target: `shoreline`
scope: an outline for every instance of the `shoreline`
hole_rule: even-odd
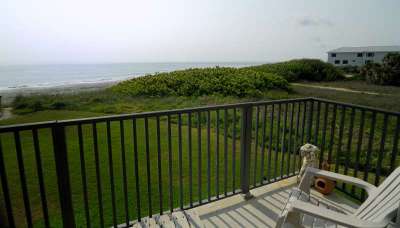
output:
[[[107,74],[99,77],[100,81],[85,81],[84,78],[74,78],[74,80],[80,80],[75,82],[66,82],[65,84],[57,83],[59,84],[48,85],[40,80],[41,83],[37,82],[37,86],[24,86],[24,84],[19,87],[0,87],[1,102],[3,106],[8,106],[17,95],[29,96],[34,95],[72,94],[81,92],[94,91],[101,89],[107,88],[120,82],[123,81],[147,75],[152,75],[158,73],[171,72],[179,70],[183,70],[193,68],[206,68],[219,66],[224,67],[229,67],[238,68],[260,64],[262,62],[217,62],[213,63],[203,62],[197,63],[151,63],[139,64],[131,63],[127,64],[123,63],[119,64],[87,64],[79,65],[78,69],[68,69],[64,72],[75,74],[77,70],[84,75],[85,73],[92,74],[91,70],[94,66],[102,69],[103,70],[98,72],[111,72]],[[48,70],[39,68],[35,66],[27,66],[31,70],[36,70],[43,71],[44,75],[53,75],[49,74]],[[121,65],[124,72],[117,72],[108,66]],[[125,69],[128,66],[134,69]],[[119,75],[108,78],[114,74]],[[17,66],[6,66],[12,68]],[[0,67],[0,75],[1,73],[1,65]],[[103,67],[108,67],[107,70]],[[38,75],[32,74],[36,77]],[[87,80],[94,80],[92,78]],[[76,66],[73,63],[72,66]],[[14,80],[12,77],[10,80]]]
[[[38,95],[47,95],[68,94],[72,94],[76,93],[85,92],[95,91],[111,87],[112,86],[124,80],[117,80],[119,81],[98,82],[88,83],[72,84],[55,86],[47,87],[30,87],[10,89],[4,90],[0,90],[0,93],[2,106],[7,106],[13,101],[16,96],[21,95],[25,96]]]

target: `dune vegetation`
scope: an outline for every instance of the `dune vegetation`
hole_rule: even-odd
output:
[[[214,67],[216,68],[191,69],[162,73],[140,77],[125,81],[113,87],[112,91],[125,94],[132,96],[194,96],[211,95],[234,96],[238,97],[259,96],[264,92],[268,90],[276,89],[289,90],[289,83],[282,77],[274,73],[258,72],[253,70],[221,67]]]
[[[283,62],[268,64],[263,64],[263,65],[247,67],[246,69],[253,70],[259,72],[272,73],[277,74],[283,77],[290,82],[302,80],[315,81],[332,81],[344,79],[343,73],[337,68],[330,64],[317,59],[300,59],[296,60],[292,60]]]

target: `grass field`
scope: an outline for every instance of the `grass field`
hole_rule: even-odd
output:
[[[239,187],[240,149],[239,140],[233,140],[228,136],[225,149],[224,127],[220,126],[218,137],[214,126],[210,131],[210,158],[207,157],[207,131],[203,125],[201,131],[201,168],[200,173],[198,164],[199,160],[197,137],[199,132],[196,128],[188,129],[187,125],[182,127],[182,171],[183,205],[189,204],[189,161],[192,161],[193,175],[193,201],[198,201],[198,175],[201,173],[201,189],[202,199],[208,199],[208,182],[211,197],[217,195],[217,186],[219,186],[219,194],[224,193],[226,180],[226,191],[230,192]],[[169,183],[168,162],[167,124],[165,119],[161,119],[161,157],[162,177],[158,176],[157,170],[158,162],[156,142],[157,136],[155,119],[149,119],[149,149],[151,190],[151,197],[148,196],[145,132],[143,119],[137,121],[138,162],[141,209],[141,216],[160,212],[159,201],[159,178],[161,178],[163,198],[163,212],[169,208],[169,195],[168,186],[172,186],[173,198],[173,208],[179,207],[181,203],[179,199],[179,152],[177,119],[173,119],[172,129],[172,184]],[[124,204],[122,162],[126,162],[127,172],[128,206],[131,219],[138,217],[135,185],[134,168],[134,158],[132,120],[124,121],[124,134],[126,158],[122,159],[120,122],[114,122],[110,124],[112,159],[114,181],[111,185],[109,155],[107,137],[107,128],[105,123],[97,124],[100,174],[105,223],[107,227],[112,225],[112,199],[111,188],[115,189],[116,215],[117,223],[124,223]],[[61,224],[55,171],[52,144],[47,142],[51,142],[51,133],[49,129],[39,130],[40,140],[40,147],[44,172],[44,180],[46,184],[46,193],[52,226],[57,226]],[[77,127],[67,127],[67,136],[70,170],[73,199],[76,218],[78,224],[85,224],[78,138]],[[27,180],[35,226],[39,227],[43,225],[36,167],[31,132],[22,132],[21,139]],[[92,125],[83,125],[83,138],[90,211],[92,225],[97,226],[99,219],[95,158],[93,144]],[[12,134],[2,134],[2,145],[5,152],[6,167],[10,188],[15,217],[24,218],[23,202],[19,182],[18,168],[15,147]],[[265,156],[265,166],[270,158],[272,162],[269,169],[277,173],[261,175],[261,150],[258,146],[257,153],[253,152],[251,162],[253,169],[250,179],[252,184],[260,182],[263,176],[275,177],[286,173],[288,169],[287,159],[281,164],[282,154],[277,150],[272,151],[271,156]],[[192,160],[189,159],[188,138],[189,131],[192,136]],[[207,178],[207,161],[210,161],[210,183]],[[44,115],[39,114],[30,116],[43,121]],[[84,116],[88,113],[71,113],[65,115]],[[294,170],[294,155],[292,161],[290,171]],[[20,226],[24,225],[25,220],[17,220]],[[237,153],[233,156],[233,143]],[[232,126],[228,126],[227,130],[232,131]],[[60,118],[64,117],[59,113],[55,112]],[[148,212],[150,204],[153,211]],[[223,178],[226,170],[227,179]],[[259,157],[256,163],[255,154]],[[235,176],[236,182],[232,183]],[[235,160],[235,168],[232,166]],[[255,143],[252,147],[254,152]]]
[[[385,92],[391,94],[383,96],[359,94],[296,86],[292,86],[292,92],[272,91],[259,98],[243,98],[208,96],[194,98],[180,97],[148,98],[113,98],[103,104],[101,99],[107,99],[106,95],[100,96],[98,101],[91,100],[96,94],[86,95],[88,102],[80,105],[70,106],[70,110],[48,110],[19,115],[11,119],[0,121],[0,125],[88,117],[116,113],[138,112],[154,110],[179,108],[215,104],[232,103],[257,100],[279,99],[311,96],[399,111],[397,96],[397,88],[390,88]],[[124,203],[120,122],[112,122],[110,126],[114,182],[110,183],[109,156],[107,138],[107,128],[105,123],[98,123],[99,163],[105,222],[108,227],[112,224],[111,186],[114,186],[115,194],[117,223],[124,223]],[[141,217],[148,214],[149,199],[151,200],[152,213],[159,213],[159,177],[157,171],[158,162],[156,141],[157,135],[155,118],[149,120],[149,146],[151,194],[149,198],[147,186],[145,133],[143,120],[137,120],[139,185],[140,187]],[[345,156],[339,160],[342,173],[347,154],[351,154],[348,163],[354,162],[357,151],[357,139],[359,135],[360,113],[355,112],[353,133],[349,127],[351,113],[348,109],[345,114],[343,133],[343,141],[339,143],[340,121],[341,109],[337,111],[336,124],[332,125],[332,111],[330,107],[329,114],[324,157],[331,150],[334,159],[339,146]],[[175,116],[172,120],[172,185],[169,184],[168,165],[168,144],[166,140],[167,131],[166,120],[161,118],[161,160],[162,174],[161,178],[163,198],[163,210],[169,209],[169,192],[168,187],[172,186],[173,194],[173,207],[179,207],[179,152],[177,120]],[[53,154],[50,129],[39,130],[42,160],[46,189],[46,193],[52,226],[58,226],[61,222]],[[67,135],[70,170],[75,215],[78,224],[86,224],[82,192],[81,168],[77,131],[76,127],[67,127]],[[30,132],[22,132],[21,138],[25,168],[34,222],[37,227],[43,226],[35,156]],[[190,131],[192,137],[193,201],[198,200],[198,185],[199,163],[197,137],[198,132],[196,128],[188,129],[186,124],[187,119],[183,117],[182,136],[182,145],[183,205],[189,204],[189,165],[188,136]],[[13,134],[2,134],[1,139],[11,193],[15,218],[25,218]],[[99,220],[95,158],[94,160],[92,126],[83,125],[83,140],[88,186],[90,214],[92,225],[97,227]],[[219,192],[224,193],[225,152],[222,121],[219,134],[216,134],[215,116],[212,116],[210,135],[210,196],[216,196],[216,172],[218,163],[219,177]],[[135,184],[132,121],[127,119],[124,124],[127,175],[128,203],[130,219],[138,217]],[[227,130],[227,192],[239,187],[239,157],[240,146],[238,140],[232,140],[233,123],[229,122]],[[206,199],[208,195],[207,184],[207,131],[203,116],[201,134],[201,198]],[[265,156],[265,166],[270,158],[272,162],[270,170],[275,170],[274,161],[279,165],[275,167],[278,175],[287,171],[287,160],[281,165],[282,156],[281,149],[276,149],[277,125],[274,121],[273,143],[271,156]],[[274,177],[274,173],[267,173],[267,166],[261,176],[261,150],[259,146],[257,152],[252,154],[251,167],[251,183],[257,177],[256,182],[263,176]],[[375,138],[372,143],[374,153],[371,164],[376,164],[378,158],[376,154],[380,147],[380,138],[382,134],[383,118],[378,116],[376,126]],[[385,165],[389,161],[392,148],[395,120],[390,118],[384,151],[386,155],[384,159]],[[364,131],[364,140],[361,147],[360,162],[365,165],[371,116],[367,115]],[[316,145],[321,145],[323,118],[321,113],[317,141]],[[351,89],[361,89],[365,87],[375,91],[375,86],[351,84]],[[319,83],[319,85],[339,87],[339,82]],[[334,129],[333,145],[329,145],[328,140],[331,135],[331,125]],[[24,219],[17,219],[19,225],[24,227]],[[236,158],[233,157],[233,144],[236,148]],[[353,135],[353,142],[348,143],[349,135]],[[375,178],[371,174],[368,179],[373,183]],[[268,154],[269,149],[266,145],[263,153]],[[61,99],[70,99],[67,95]],[[289,143],[286,139],[282,142],[278,143]],[[255,160],[256,153],[258,157],[257,164]],[[237,178],[233,186],[233,177]],[[304,143],[299,140],[296,145]],[[4,211],[0,217],[5,218]],[[313,129],[317,126],[314,120]],[[232,161],[236,161],[235,169]],[[290,169],[294,169],[292,161]],[[352,175],[352,169],[347,170]],[[235,125],[238,129],[239,121]],[[255,148],[255,141],[251,147]],[[219,153],[217,162],[217,148]],[[238,131],[236,137],[240,136]]]

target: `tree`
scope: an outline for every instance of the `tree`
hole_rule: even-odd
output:
[[[368,63],[361,69],[360,73],[365,79],[369,83],[377,84],[382,85],[389,85],[400,86],[400,53],[388,53],[384,58],[382,64],[374,63]]]

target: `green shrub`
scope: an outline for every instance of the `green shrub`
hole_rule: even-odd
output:
[[[340,67],[340,71],[341,69],[344,73],[349,74],[358,74],[360,71],[360,67],[356,66],[342,66],[344,67]]]
[[[374,84],[383,84],[384,82],[381,77],[383,69],[381,65],[377,63],[366,63],[368,64],[364,65],[360,71],[360,73],[365,80],[369,83]]]
[[[247,67],[247,69],[251,69],[259,72],[263,72],[274,73],[282,76],[286,79],[291,82],[300,80],[319,81],[332,81],[342,79],[344,79],[344,76],[342,72],[334,66],[328,63],[315,59],[300,59],[298,60],[292,60],[284,62],[269,64],[265,64],[257,66]]]
[[[389,85],[400,86],[400,53],[389,53],[383,58],[382,64],[374,63],[368,63],[361,69],[360,73],[365,79],[369,83],[381,85]]]
[[[28,99],[25,99],[27,98],[21,95],[17,95],[13,101],[12,103],[12,107],[15,109],[26,109],[29,105]]]
[[[67,107],[66,103],[58,101],[55,102],[50,105],[52,109],[58,110],[65,109],[66,105]]]
[[[40,111],[44,109],[43,106],[42,102],[38,101],[34,102],[29,108],[31,108],[33,112]]]
[[[162,73],[135,78],[127,81],[122,82],[111,88],[112,91],[133,96],[191,96],[214,95],[230,96],[243,97],[250,96],[254,97],[259,96],[264,92],[273,89],[278,89],[289,90],[289,85],[287,80],[275,74],[270,73],[258,72],[246,69],[242,69],[219,67],[214,68],[192,69],[176,71],[168,73]]]

